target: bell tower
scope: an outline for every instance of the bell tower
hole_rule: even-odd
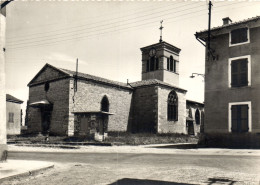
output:
[[[142,80],[156,79],[177,87],[179,86],[179,53],[182,50],[162,40],[162,31],[163,27],[162,25],[163,21],[164,20],[160,21],[161,25],[159,29],[160,29],[160,38],[159,43],[148,46],[141,48],[142,56]]]
[[[152,45],[141,48],[142,56],[142,80],[156,79],[177,87],[179,86],[179,53],[182,50],[160,39],[160,42]]]

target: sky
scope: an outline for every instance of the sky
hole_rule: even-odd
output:
[[[159,42],[160,34],[160,21],[163,20],[163,27],[162,39],[167,42],[181,49],[179,59],[180,87],[188,90],[186,98],[200,102],[204,102],[204,82],[203,77],[190,78],[192,73],[204,74],[205,54],[205,47],[197,41],[194,34],[199,31],[208,29],[208,1],[123,1],[71,1],[67,0],[47,1],[43,0],[27,1],[18,0],[10,3],[7,7],[6,59],[6,92],[24,101],[22,107],[25,112],[29,89],[27,85],[30,81],[46,63],[65,69],[75,70],[77,57],[79,61],[79,71],[85,73],[127,83],[127,79],[132,82],[141,80],[141,53],[140,48]],[[260,1],[213,1],[211,27],[222,26],[222,18],[229,17],[234,22],[260,15]]]

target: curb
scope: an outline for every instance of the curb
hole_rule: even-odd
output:
[[[0,183],[6,181],[6,180],[10,180],[15,178],[22,177],[30,176],[38,174],[40,172],[45,171],[49,169],[54,167],[54,165],[50,165],[45,167],[44,167],[29,171],[23,172],[18,174],[12,175],[2,178],[0,178]]]

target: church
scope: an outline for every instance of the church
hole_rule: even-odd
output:
[[[179,55],[181,49],[161,40],[157,43],[141,48],[142,58],[142,80],[131,83],[123,83],[71,70],[58,68],[49,64],[45,65],[28,84],[29,90],[29,99],[27,103],[26,120],[26,124],[28,128],[28,133],[48,133],[56,135],[79,136],[88,136],[103,140],[106,136],[108,132],[125,132],[138,133],[142,132],[151,133],[172,133],[195,134],[199,133],[203,122],[203,116],[204,104],[192,101],[186,100],[186,90],[179,87]]]

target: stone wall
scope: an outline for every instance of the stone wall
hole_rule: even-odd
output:
[[[53,104],[53,109],[51,115],[50,133],[51,133],[59,135],[67,135],[68,131],[69,108],[69,79],[62,79],[64,80],[52,81],[54,82],[49,82],[49,89],[46,93],[44,89],[44,84],[41,84],[33,86],[29,88],[29,104],[35,102],[40,101],[46,99],[51,103]],[[41,132],[42,131],[41,122],[42,122],[41,117],[41,109],[39,108],[28,107],[28,122],[27,124],[29,133]]]
[[[158,128],[157,132],[160,133],[182,133],[186,134],[187,133],[186,128],[186,101],[185,92],[176,91],[178,98],[178,121],[168,121],[167,118],[167,101],[169,93],[175,89],[173,89],[166,87],[162,87],[162,86],[158,88]]]
[[[7,135],[19,135],[21,132],[21,104],[10,102],[6,102],[6,117],[7,131]],[[9,117],[9,113],[13,113],[14,114],[13,118],[13,122],[10,122]]]
[[[132,91],[130,88],[128,89],[117,86],[114,87],[110,85],[102,84],[98,82],[94,82],[82,80],[78,80],[77,87],[77,91],[74,96],[73,85],[74,81],[72,79],[70,82],[69,109],[70,114],[69,115],[69,124],[68,131],[69,135],[73,135],[74,131],[74,116],[73,112],[82,112],[101,111],[101,101],[104,96],[107,96],[109,103],[109,112],[113,114],[109,116],[108,127],[108,131],[126,131],[129,124],[129,120],[131,120],[130,113],[131,104],[132,96]],[[73,103],[73,96],[75,98]]]
[[[191,109],[191,115],[193,120],[194,132],[195,135],[198,135],[204,127],[204,107],[203,107],[199,105],[187,103],[186,107],[187,111],[186,117],[189,117],[189,112],[190,110],[188,109]],[[196,110],[199,110],[200,117],[200,121],[198,125],[196,122],[196,120],[195,116]]]
[[[132,131],[135,132],[156,132],[157,128],[157,122],[158,118],[157,114],[158,104],[158,86],[144,86],[136,89],[135,88],[133,99],[133,124]]]

